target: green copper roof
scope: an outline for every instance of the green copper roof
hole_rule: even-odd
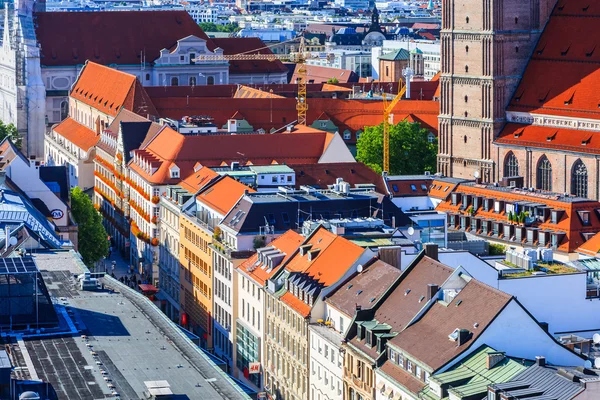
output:
[[[417,47],[415,48],[409,52],[411,53],[409,54],[423,54],[423,52]]]
[[[382,55],[378,58],[381,60],[393,61],[402,60],[408,60],[410,56],[410,53],[405,49],[398,49],[398,50]]]
[[[453,368],[443,373],[431,376],[430,380],[447,390],[446,394],[450,392],[460,399],[478,395],[485,396],[489,384],[506,382],[514,376],[528,367],[532,362],[523,363],[507,357],[490,369],[487,369],[487,357],[488,353],[495,353],[496,350],[486,345],[483,345],[473,353],[469,357]],[[423,399],[430,400],[434,400],[447,399],[448,397],[439,398],[428,386],[420,392]]]

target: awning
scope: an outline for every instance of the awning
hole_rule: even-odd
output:
[[[141,291],[145,293],[155,293],[159,291],[160,290],[153,285],[149,284],[139,284],[138,286]]]

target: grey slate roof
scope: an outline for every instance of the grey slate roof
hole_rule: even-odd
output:
[[[563,400],[571,400],[584,389],[580,384],[572,381],[561,375],[558,368],[546,365],[546,366],[533,365],[522,372],[514,376],[512,380],[508,382],[491,385],[492,389],[498,389],[515,399],[540,400],[544,399]]]

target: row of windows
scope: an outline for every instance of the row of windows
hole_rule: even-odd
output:
[[[185,239],[190,241],[191,242],[201,250],[205,253],[210,255],[209,249],[207,241],[203,239],[203,237],[187,227],[182,225],[184,228],[184,235]]]
[[[184,246],[184,255],[185,259],[189,261],[189,263],[197,268],[205,275],[210,278],[212,274],[211,268],[207,262],[202,259],[190,249]]]
[[[223,282],[218,279],[215,278],[214,282],[215,284],[215,296],[220,299],[228,305],[231,306],[231,290],[229,286],[224,284]]]
[[[261,317],[260,310],[257,311],[253,305],[251,309],[252,312],[250,314],[250,303],[245,301],[245,299],[242,299],[242,305],[241,309],[242,313],[242,317],[252,324],[252,326],[259,330],[261,329]]]
[[[576,196],[586,198],[588,197],[588,173],[587,168],[580,158],[571,166],[570,180],[571,182],[570,193]],[[553,171],[551,162],[544,154],[538,161],[536,168],[536,188],[541,190],[552,191],[553,177]],[[504,165],[504,177],[513,177],[520,176],[519,165],[517,157],[513,152],[509,152],[505,158]]]

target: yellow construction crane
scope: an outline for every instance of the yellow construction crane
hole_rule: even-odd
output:
[[[389,125],[393,123],[393,119],[391,122],[390,120],[393,116],[392,112],[394,108],[401,99],[406,92],[407,88],[402,79],[400,79],[398,89],[398,94],[394,97],[392,101],[388,103],[385,91],[382,95],[383,99],[384,110],[383,115],[383,171],[388,172],[390,171],[390,163],[389,156],[390,158],[389,144],[390,140],[389,133]]]
[[[307,52],[305,46],[304,37],[300,37],[300,41],[298,51],[288,54],[254,54],[250,53],[271,47],[269,46],[259,49],[255,49],[251,51],[233,55],[200,55],[196,57],[195,61],[220,61],[225,60],[229,61],[242,60],[265,60],[269,61],[282,60],[289,60],[299,65],[297,82],[298,86],[298,90],[296,108],[298,112],[297,124],[306,125],[306,117],[308,108],[307,97],[307,70],[305,65],[305,61],[311,59],[327,59],[328,63],[332,61],[332,54]]]

